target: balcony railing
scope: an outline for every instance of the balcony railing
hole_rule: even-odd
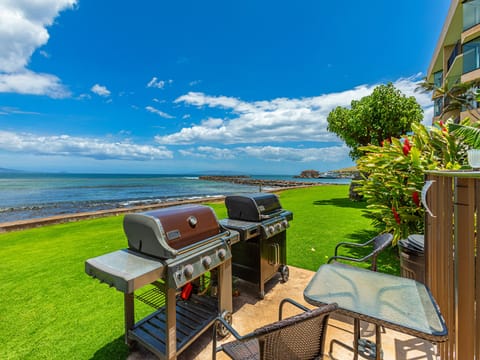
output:
[[[447,72],[451,67],[456,58],[460,53],[461,55],[461,44],[459,40],[455,45],[447,61]]]

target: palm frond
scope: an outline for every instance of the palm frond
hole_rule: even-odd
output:
[[[467,125],[450,123],[448,125],[449,132],[453,133],[453,134],[462,138],[464,143],[468,145],[473,148],[480,148],[480,128]]]

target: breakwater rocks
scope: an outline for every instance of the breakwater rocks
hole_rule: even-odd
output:
[[[253,185],[264,187],[282,188],[295,187],[312,186],[321,185],[317,182],[292,181],[284,180],[275,180],[255,179],[248,176],[224,176],[219,175],[215,176],[200,176],[199,179],[204,180],[216,181],[229,182],[238,184]]]

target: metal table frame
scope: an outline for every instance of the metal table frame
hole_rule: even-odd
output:
[[[429,290],[425,285],[414,280],[340,264],[327,264],[321,266],[312,278],[304,291],[304,298],[307,303],[317,306],[332,303],[337,303],[339,312],[354,318],[354,360],[358,359],[359,322],[361,320],[374,324],[376,328],[375,334],[376,340],[375,359],[381,360],[381,342],[380,325],[385,327],[436,343],[448,340],[448,333],[445,322],[435,301]]]

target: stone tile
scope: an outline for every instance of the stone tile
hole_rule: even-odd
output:
[[[235,280],[234,286],[238,291],[238,296],[234,296],[233,301],[234,312],[233,317],[233,326],[241,334],[245,334],[263,325],[276,321],[278,317],[278,305],[283,298],[289,297],[311,308],[303,299],[303,291],[314,272],[290,266],[290,277],[288,282],[282,284],[280,277],[272,279],[266,286],[265,298],[261,300],[258,296],[258,290],[256,286],[241,280]],[[435,347],[429,342],[388,329],[382,332],[382,344],[385,360],[395,359],[400,360],[436,360]],[[340,314],[334,314],[329,321],[325,349],[329,354],[326,359],[345,360],[353,359],[351,348],[353,341],[353,321],[349,318]],[[212,331],[209,329],[177,358],[181,360],[188,360],[192,359],[209,360],[212,356]],[[141,349],[130,354],[127,360],[145,360],[156,359],[148,351]],[[374,328],[372,324],[361,322],[361,336],[374,340]],[[299,312],[294,307],[287,304],[285,308],[285,316],[290,316]],[[217,360],[229,359],[224,353],[218,353]],[[221,340],[220,343],[233,340],[231,336]]]

